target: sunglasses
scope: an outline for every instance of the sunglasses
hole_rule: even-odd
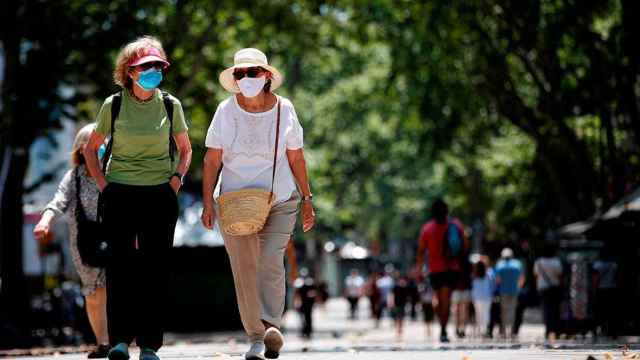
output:
[[[236,69],[233,73],[233,75],[236,81],[240,80],[246,76],[247,77],[251,78],[255,78],[264,73],[266,70],[260,67],[250,67],[248,68]]]
[[[151,68],[164,69],[164,63],[160,62],[148,62],[133,67],[133,69],[134,69],[138,71],[145,71]]]

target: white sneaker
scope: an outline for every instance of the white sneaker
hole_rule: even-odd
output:
[[[265,333],[264,342],[266,349],[265,353],[265,357],[269,359],[278,359],[280,350],[283,346],[284,341],[282,333],[275,327],[270,327]]]
[[[245,359],[248,360],[265,360],[264,353],[265,349],[265,345],[263,341],[256,341],[254,342],[253,342],[250,348],[245,354]]]

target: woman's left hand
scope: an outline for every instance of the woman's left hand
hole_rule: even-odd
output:
[[[173,176],[170,181],[170,185],[174,192],[177,194],[181,186],[182,185],[180,180],[175,176]]]
[[[303,225],[303,232],[307,232],[313,228],[315,224],[315,212],[313,208],[313,205],[311,201],[302,201],[301,211],[302,215]]]

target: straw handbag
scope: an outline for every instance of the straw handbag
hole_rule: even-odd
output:
[[[240,236],[256,234],[264,227],[275,198],[273,191],[278,150],[280,118],[280,101],[278,101],[275,143],[272,177],[271,191],[255,188],[243,189],[222,194],[218,197],[219,211],[219,217],[221,229],[228,235]]]

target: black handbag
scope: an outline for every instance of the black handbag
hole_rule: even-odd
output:
[[[98,212],[96,222],[88,218],[82,204],[80,196],[81,187],[80,182],[79,168],[77,166],[75,176],[76,198],[76,207],[75,214],[77,225],[77,245],[82,262],[88,266],[102,268],[106,267],[108,254],[108,244],[106,240],[105,230],[102,221],[102,195],[98,200]]]

